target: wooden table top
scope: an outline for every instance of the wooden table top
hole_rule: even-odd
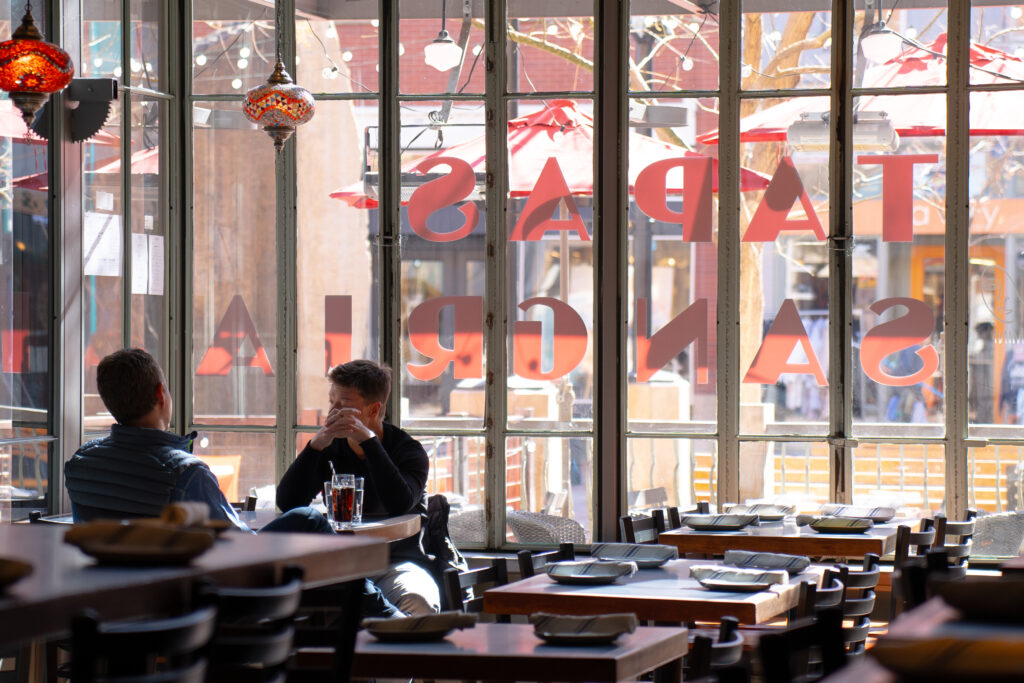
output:
[[[66,525],[29,524],[21,525],[0,525],[0,554],[29,562],[35,567],[33,573],[0,593],[0,642],[10,642],[66,632],[73,614],[90,607],[106,619],[138,617],[173,609],[187,603],[194,579],[207,576],[224,585],[261,585],[276,579],[287,564],[303,567],[307,585],[323,585],[370,576],[387,568],[388,545],[377,538],[315,534],[252,534],[228,531],[220,537],[212,548],[185,566],[133,567],[99,565],[75,547],[63,542]]]
[[[1001,570],[1005,573],[1019,576],[1021,572],[1024,572],[1024,554],[1008,561],[1001,565]]]
[[[798,527],[791,522],[781,523],[767,523],[733,532],[717,532],[695,531],[685,527],[664,532],[659,535],[659,543],[677,547],[680,553],[701,553],[721,555],[727,550],[741,550],[797,554],[815,557],[862,557],[869,553],[884,555],[894,550],[898,524],[889,523],[876,525],[865,533],[857,534],[821,534],[806,526]]]
[[[1024,625],[1017,623],[969,621],[962,619],[959,612],[939,598],[934,598],[900,615],[869,652],[872,656],[856,667],[840,671],[827,679],[831,683],[895,683],[902,680],[901,675],[913,676],[921,680],[1024,680]]]
[[[371,536],[389,541],[401,540],[417,534],[421,527],[421,518],[419,514],[412,513],[393,517],[377,517],[367,516],[362,523],[351,528],[338,531],[341,535]],[[258,529],[275,519],[280,513],[273,509],[238,512],[239,518],[248,526],[253,529]]]
[[[719,621],[725,616],[735,616],[741,623],[756,624],[770,620],[796,606],[798,598],[798,583],[802,580],[820,581],[824,566],[813,566],[805,573],[792,577],[789,584],[777,585],[766,591],[754,593],[720,592],[707,590],[689,576],[689,567],[696,564],[714,564],[714,562],[694,560],[674,560],[657,569],[641,569],[634,576],[620,578],[616,583],[608,585],[566,585],[557,583],[544,574],[487,590],[484,595],[484,611],[495,614],[529,614],[535,612],[548,612],[581,615],[626,612],[635,613],[639,619],[668,622]]]
[[[382,643],[365,631],[358,633],[352,675],[356,678],[386,677],[473,680],[507,680],[612,681],[634,680],[641,674],[681,658],[687,651],[687,629],[677,627],[639,627],[635,633],[621,635],[612,645],[564,646],[546,644],[533,634],[533,625],[481,623],[471,629],[457,630],[441,641],[421,643]]]

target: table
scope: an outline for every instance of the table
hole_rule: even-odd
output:
[[[681,659],[687,650],[687,629],[677,627],[639,627],[635,633],[621,635],[613,644],[605,646],[564,646],[548,645],[535,636],[531,625],[480,623],[473,628],[454,632],[441,641],[421,643],[382,643],[365,631],[358,633],[352,675],[356,678],[379,678],[383,677],[439,679],[523,681],[540,680],[577,681],[615,681],[634,680],[644,673],[655,669],[655,681],[678,682],[681,677]]]
[[[862,557],[866,554],[873,553],[881,556],[894,551],[898,524],[889,523],[876,525],[863,534],[821,534],[806,526],[798,527],[791,522],[781,523],[764,523],[760,526],[747,528],[734,532],[709,532],[695,531],[685,527],[664,532],[659,535],[659,543],[677,547],[680,553],[702,553],[712,555],[722,555],[727,550],[741,550],[786,553],[822,557]]]
[[[827,680],[852,683],[896,683],[901,680],[899,670],[917,673],[922,680],[1024,680],[1024,625],[1019,623],[970,621],[962,620],[960,613],[937,596],[898,617],[869,653],[875,657],[871,664],[852,669],[843,677],[841,670]],[[1012,590],[1015,584],[1011,583],[1006,590]]]
[[[338,534],[376,537],[389,541],[400,540],[417,534],[421,527],[421,516],[415,513],[391,517],[366,517],[363,523],[351,529],[338,531]],[[280,514],[274,509],[263,509],[252,511],[237,511],[238,518],[252,529],[256,530],[275,519]],[[48,516],[45,519],[47,523],[56,524],[72,524],[73,520],[71,514]]]
[[[633,576],[620,578],[616,583],[607,585],[567,585],[556,583],[544,573],[533,577],[488,590],[484,594],[484,611],[495,614],[528,614],[540,611],[581,615],[626,612],[635,613],[639,619],[666,622],[720,621],[723,616],[735,616],[741,623],[754,624],[766,622],[795,607],[799,596],[799,581],[810,580],[819,584],[824,566],[813,566],[802,574],[791,577],[790,583],[774,586],[769,590],[756,593],[718,592],[707,590],[689,576],[689,567],[696,564],[716,564],[708,561],[690,560],[674,560],[657,569],[641,569]]]
[[[421,527],[421,517],[417,512],[393,517],[386,517],[364,516],[364,522],[350,529],[344,529],[337,532],[343,535],[369,536],[391,541],[400,540],[417,534]],[[239,511],[237,516],[252,529],[258,529],[276,518],[280,513],[273,509],[264,509],[253,511]]]
[[[1001,565],[1000,569],[1004,575],[1011,576],[1018,578],[1024,575],[1024,554],[1008,561]]]
[[[306,584],[316,586],[354,580],[382,572],[388,565],[388,545],[380,539],[363,536],[332,536],[309,534],[254,534],[227,532],[218,539],[212,548],[185,567],[119,567],[98,565],[76,547],[63,543],[65,525],[28,524],[24,525],[0,525],[0,546],[2,555],[33,563],[34,573],[11,586],[0,597],[0,642],[9,643],[65,633],[73,615],[86,608],[95,609],[103,619],[140,617],[179,608],[188,601],[194,579],[206,576],[226,585],[264,585],[276,579],[285,565],[296,565],[304,568]]]

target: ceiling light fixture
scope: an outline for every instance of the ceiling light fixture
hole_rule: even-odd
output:
[[[874,63],[884,63],[901,56],[905,41],[904,37],[887,27],[884,21],[880,21],[872,25],[866,27],[860,38],[860,46],[865,58]]]
[[[281,25],[282,21],[280,0],[275,0],[276,20],[275,30],[276,38],[276,61],[275,68],[265,84],[255,87],[247,92],[243,106],[243,112],[247,119],[260,126],[274,141],[275,148],[279,153],[283,148],[284,142],[292,136],[298,126],[309,121],[315,113],[315,101],[311,93],[294,82],[286,70],[283,61],[281,43]]]
[[[11,39],[0,43],[0,89],[10,93],[10,98],[22,113],[26,125],[30,126],[37,112],[47,101],[51,93],[58,92],[68,86],[74,74],[74,65],[69,54],[57,45],[46,42],[34,22],[29,1],[21,24],[13,33]]]
[[[446,72],[461,64],[463,57],[463,50],[450,36],[446,29],[446,0],[442,0],[442,27],[437,37],[424,48],[424,60],[426,64],[442,72]]]

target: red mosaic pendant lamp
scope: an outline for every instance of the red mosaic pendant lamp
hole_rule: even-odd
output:
[[[23,120],[30,128],[37,111],[45,104],[50,94],[64,89],[71,81],[74,74],[74,64],[69,54],[56,45],[46,42],[34,22],[31,12],[31,2],[29,2],[21,24],[13,33],[11,39],[0,43],[0,89],[10,93],[10,98],[22,113]]]
[[[298,125],[306,123],[315,115],[315,102],[311,93],[294,82],[285,68],[281,54],[280,25],[280,3],[276,1],[277,23],[275,29],[277,36],[277,55],[275,67],[267,82],[248,91],[243,106],[243,112],[248,120],[258,125],[273,139],[276,151],[281,152],[285,141],[295,132]]]

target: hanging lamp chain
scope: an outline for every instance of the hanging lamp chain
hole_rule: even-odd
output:
[[[26,3],[26,10],[21,23],[13,33],[11,39],[30,40],[44,40],[42,35],[36,26],[31,11],[31,0]]]
[[[441,11],[442,25],[442,32],[446,32],[446,8],[447,0],[441,0],[442,7]]]
[[[268,83],[275,84],[290,84],[294,82],[290,75],[286,70],[283,60],[281,32],[282,21],[281,0],[275,0],[275,29],[276,51],[276,62],[274,70],[268,79]]]

